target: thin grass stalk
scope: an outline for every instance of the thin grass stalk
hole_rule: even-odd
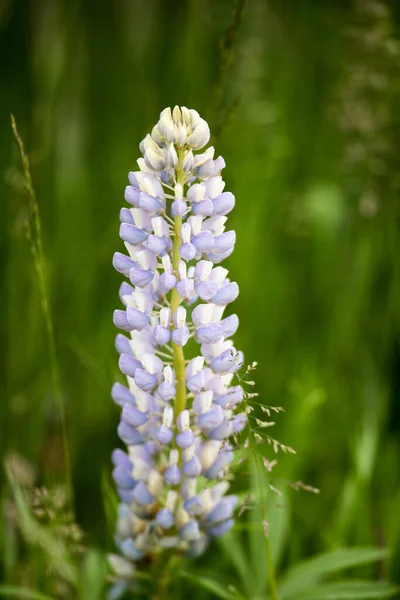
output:
[[[59,415],[63,449],[66,486],[68,501],[72,511],[73,505],[73,495],[70,453],[67,434],[65,411],[60,382],[60,374],[57,356],[53,323],[48,298],[45,274],[45,265],[42,239],[40,213],[31,175],[29,159],[25,151],[23,141],[18,131],[15,117],[11,113],[11,126],[19,151],[24,177],[24,186],[29,200],[29,215],[25,220],[26,233],[32,255],[39,286],[40,296],[47,334],[52,378],[52,384],[56,407]]]

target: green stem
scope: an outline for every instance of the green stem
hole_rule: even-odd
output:
[[[276,578],[275,570],[273,565],[269,537],[265,534],[265,546],[266,552],[268,573],[269,587],[271,595],[271,600],[279,600],[278,592],[278,588]],[[267,512],[264,494],[264,490],[262,488],[262,474],[259,456],[257,455],[257,451],[253,448],[258,480],[258,485],[260,492],[261,511],[264,518],[266,518]]]
[[[48,299],[45,275],[45,262],[42,241],[39,207],[31,176],[29,158],[25,151],[23,141],[19,134],[14,116],[11,113],[11,124],[14,136],[17,143],[23,169],[25,189],[29,200],[30,217],[26,221],[26,231],[32,254],[39,285],[41,300],[48,340],[53,391],[60,420],[64,459],[66,487],[70,507],[73,511],[73,492],[70,454],[67,433],[64,403],[61,389],[53,323]]]
[[[171,575],[173,574],[178,562],[179,557],[173,554],[167,561],[164,568],[159,577],[158,582],[157,588],[153,596],[152,595],[152,600],[164,600],[170,584],[171,582]]]
[[[186,401],[185,362],[183,350],[182,346],[172,343],[173,355],[173,360],[176,378],[175,416],[175,420],[181,412],[186,409]],[[175,276],[178,277],[178,269],[180,257],[179,252],[179,248],[181,244],[180,231],[182,224],[182,218],[175,215],[174,224],[174,237],[173,250],[172,265]],[[176,289],[173,288],[171,298],[171,310],[172,316],[180,304],[181,299]],[[181,151],[177,168],[177,182],[183,186],[184,182],[184,174],[181,168],[183,153]]]

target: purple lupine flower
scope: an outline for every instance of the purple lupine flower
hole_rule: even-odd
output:
[[[130,206],[121,209],[119,234],[126,248],[126,254],[116,252],[113,261],[114,268],[128,279],[121,285],[119,294],[124,308],[114,311],[114,324],[127,334],[117,334],[115,346],[119,356],[119,369],[126,378],[127,384],[115,383],[112,389],[112,399],[122,408],[118,434],[127,447],[127,453],[117,448],[113,453],[113,476],[120,500],[116,538],[120,550],[126,559],[134,561],[171,547],[195,557],[204,550],[211,537],[222,535],[232,527],[237,499],[232,495],[226,495],[229,485],[226,477],[233,454],[230,437],[245,427],[248,418],[239,408],[243,398],[242,386],[233,384],[234,374],[243,362],[242,354],[236,351],[230,338],[236,332],[239,322],[236,314],[223,317],[226,306],[238,297],[238,284],[228,279],[228,271],[218,264],[233,251],[236,239],[234,231],[226,230],[227,216],[236,203],[233,194],[224,190],[225,185],[220,174],[225,165],[223,157],[214,158],[214,148],[199,152],[209,141],[209,127],[195,110],[177,107],[163,111],[157,124],[139,145],[144,157],[138,160],[139,171],[129,173],[125,197]],[[200,479],[208,478],[208,486],[201,485]]]

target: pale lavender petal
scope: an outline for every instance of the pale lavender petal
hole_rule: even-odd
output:
[[[190,428],[185,431],[180,432],[176,436],[176,442],[179,447],[183,449],[190,447],[193,443],[194,443],[195,439],[193,432]]]
[[[146,314],[132,307],[128,306],[126,311],[127,319],[132,329],[140,331],[147,325],[148,325],[150,321],[150,317]]]
[[[126,223],[121,223],[120,227],[119,232],[121,239],[133,245],[137,245],[142,243],[148,238],[149,234],[144,230],[139,228],[132,224]]]
[[[112,388],[111,393],[112,398],[116,404],[120,406],[124,406],[126,404],[136,405],[136,401],[134,395],[130,392],[128,388],[119,383],[115,383]]]
[[[128,376],[134,377],[137,369],[142,367],[142,363],[130,355],[125,354],[121,354],[118,361],[119,367],[122,373]]]
[[[236,282],[232,282],[223,286],[211,299],[212,303],[222,306],[225,306],[236,299],[239,294],[239,290],[238,286]]]
[[[129,273],[130,281],[135,285],[141,288],[146,287],[152,281],[154,277],[154,273],[149,270],[144,270],[139,267],[131,268]]]
[[[152,503],[154,499],[152,495],[149,491],[144,482],[140,481],[136,485],[133,492],[133,497],[136,503],[140,505],[147,505]]]
[[[214,238],[210,231],[202,231],[191,239],[191,243],[195,246],[195,248],[202,252],[208,251],[212,249],[214,244]]]
[[[164,478],[166,482],[170,485],[176,485],[180,482],[181,478],[181,472],[178,466],[176,464],[171,466],[170,466],[165,470],[164,474]]]
[[[115,341],[115,347],[118,353],[121,354],[123,353],[132,355],[132,351],[129,338],[122,334],[117,334]]]
[[[158,525],[164,529],[168,529],[173,526],[174,521],[174,517],[172,513],[166,508],[162,508],[157,514],[155,519],[157,524]]]
[[[120,487],[126,489],[133,489],[136,483],[132,477],[130,471],[126,470],[123,466],[120,465],[115,467],[112,473],[113,478],[116,484]]]
[[[134,377],[136,385],[141,389],[148,392],[152,390],[157,384],[157,377],[151,374],[147,373],[144,369],[138,368],[135,372]]]
[[[127,332],[132,331],[133,327],[128,321],[126,312],[127,311],[118,309],[114,311],[113,316],[113,322],[115,326]]]
[[[138,427],[142,425],[147,422],[148,418],[144,413],[140,411],[134,406],[127,404],[123,407],[122,414],[122,419],[132,427]]]
[[[194,455],[190,460],[184,463],[183,468],[183,472],[186,477],[193,478],[199,476],[202,470],[202,467],[200,462],[196,455]]]
[[[213,537],[219,537],[226,534],[233,527],[234,523],[234,519],[230,519],[226,521],[218,524],[210,529],[209,532]]]
[[[130,426],[122,420],[118,426],[118,434],[121,440],[128,445],[135,445],[143,443],[143,439],[140,433],[135,429]]]
[[[207,281],[201,281],[195,284],[194,289],[201,299],[207,301],[212,299],[217,293],[218,287],[218,283],[212,279]]]
[[[116,270],[125,276],[129,276],[129,272],[131,268],[137,265],[131,258],[119,252],[115,252],[113,259],[113,265]]]

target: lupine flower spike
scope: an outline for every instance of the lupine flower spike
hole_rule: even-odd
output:
[[[244,357],[235,348],[231,339],[238,327],[238,317],[234,314],[224,317],[225,308],[238,297],[238,284],[229,280],[227,270],[219,264],[232,253],[235,243],[235,231],[226,231],[227,214],[234,208],[235,199],[232,193],[225,191],[221,171],[226,165],[222,157],[214,158],[214,147],[198,153],[210,140],[208,123],[194,110],[176,107],[163,110],[157,124],[139,145],[143,156],[137,162],[140,170],[130,173],[124,197],[130,206],[120,209],[120,234],[128,254],[116,253],[113,262],[114,268],[127,278],[120,287],[120,296],[124,308],[114,312],[114,324],[128,335],[118,333],[116,340],[120,368],[128,384],[114,383],[111,397],[122,408],[118,434],[128,450],[115,449],[112,456],[114,467],[113,474],[120,500],[116,538],[120,551],[126,558],[136,561],[170,547],[194,557],[200,554],[213,536],[221,536],[232,527],[237,498],[228,493],[227,475],[233,452],[230,438],[245,427],[247,419],[238,409],[244,397],[241,386],[232,384],[234,374],[241,366]],[[190,359],[184,348],[191,337],[196,344]]]

